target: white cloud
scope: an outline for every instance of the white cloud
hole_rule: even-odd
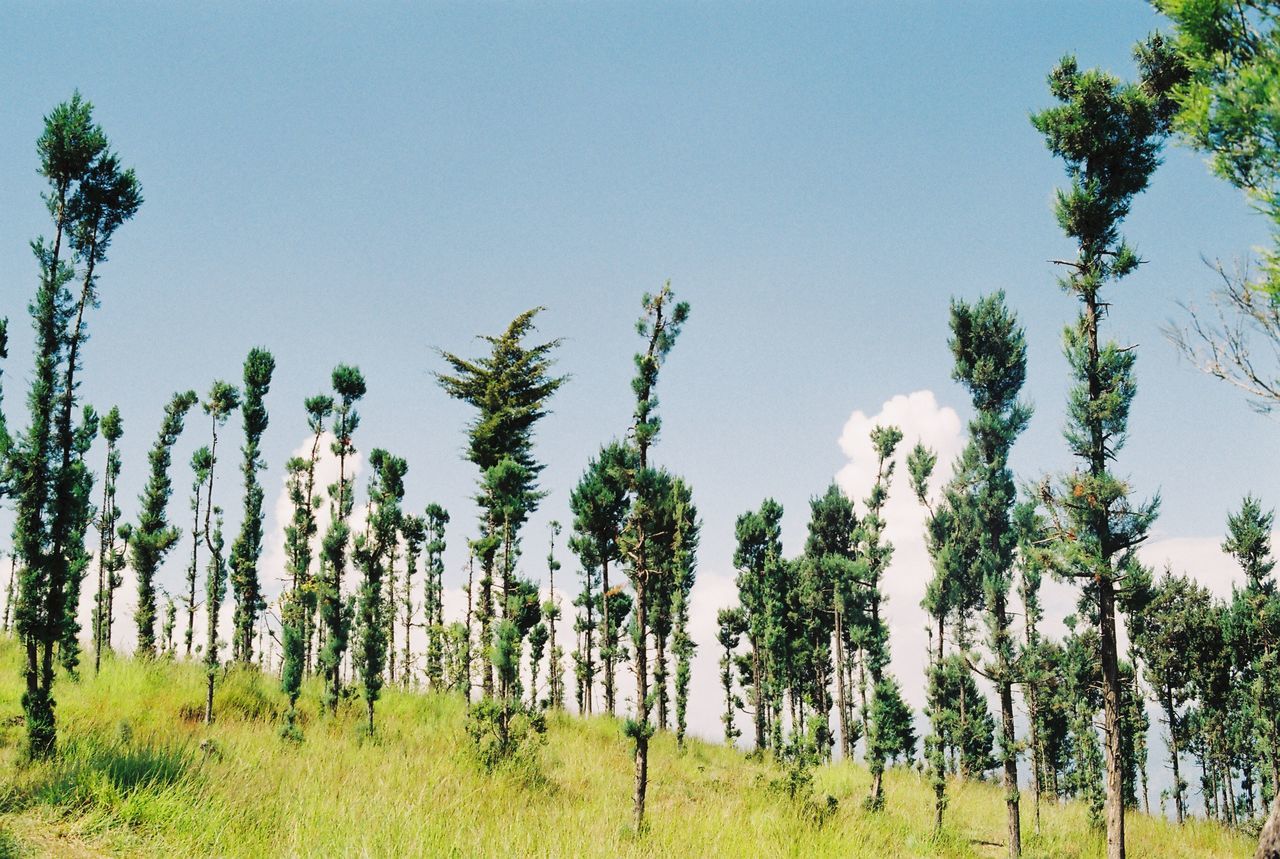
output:
[[[893,459],[896,464],[888,499],[884,508],[885,536],[894,546],[893,558],[883,577],[882,591],[888,602],[885,614],[890,626],[891,668],[902,684],[905,698],[919,710],[925,701],[924,678],[929,644],[925,629],[928,614],[919,606],[932,571],[924,536],[926,514],[909,487],[905,458],[918,441],[937,454],[938,462],[930,486],[934,494],[950,475],[952,464],[966,443],[962,419],[953,408],[940,405],[932,391],[924,390],[891,398],[873,415],[855,409],[846,422],[839,438],[840,447],[850,461],[836,475],[837,484],[857,503],[860,515],[865,512],[864,500],[875,481],[877,460],[869,435],[875,426],[898,426],[904,434]]]

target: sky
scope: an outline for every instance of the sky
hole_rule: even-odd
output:
[[[801,551],[810,499],[835,479],[859,502],[870,486],[867,433],[876,422],[900,422],[907,448],[921,438],[949,459],[962,446],[968,399],[950,376],[948,301],[1003,290],[1027,329],[1032,421],[1012,460],[1023,481],[1072,467],[1061,433],[1068,378],[1059,336],[1076,311],[1048,260],[1072,253],[1050,210],[1064,175],[1027,119],[1050,101],[1044,77],[1062,54],[1131,76],[1131,44],[1163,24],[1144,2],[663,3],[235,4],[177,9],[156,3],[4,5],[0,42],[0,313],[12,321],[4,409],[17,427],[32,363],[26,308],[37,280],[28,242],[48,230],[34,148],[44,113],[79,87],[125,162],[137,170],[147,202],[119,232],[101,276],[102,306],[91,314],[82,395],[102,411],[116,403],[124,416],[123,515],[133,517],[163,407],[173,391],[238,379],[246,351],[261,344],[277,357],[266,440],[269,541],[279,541],[284,461],[307,437],[302,398],[325,389],[335,363],[356,363],[369,380],[356,447],[384,447],[408,459],[407,508],[438,501],[452,512],[445,585],[460,600],[466,539],[474,536],[473,467],[461,458],[469,412],[434,384],[441,349],[473,355],[518,312],[540,305],[539,337],[562,338],[557,368],[571,377],[536,434],[547,497],[526,530],[526,573],[539,576],[549,520],[569,521],[568,494],[592,452],[628,427],[639,298],[668,280],[693,312],[659,382],[663,428],[655,460],[689,479],[704,523],[695,606],[694,730],[719,733],[713,629],[715,609],[733,600],[733,519],[770,496],[785,505],[784,548]],[[1163,510],[1144,558],[1192,573],[1228,593],[1234,570],[1218,549],[1228,511],[1250,490],[1273,504],[1275,426],[1233,390],[1181,361],[1160,327],[1186,318],[1180,303],[1204,303],[1215,279],[1203,259],[1241,259],[1266,240],[1265,222],[1193,152],[1174,145],[1124,228],[1148,264],[1114,290],[1105,333],[1137,348],[1139,393],[1119,466],[1141,496],[1160,492]],[[923,701],[923,518],[900,479],[887,512],[898,555],[887,579],[895,668],[914,704]],[[175,453],[173,519],[187,518],[188,458],[208,430],[193,418]],[[233,454],[220,459],[218,496],[234,529],[240,503]],[[184,552],[172,552],[161,579],[173,591],[183,578]],[[1065,587],[1048,612],[1059,618],[1073,607]]]

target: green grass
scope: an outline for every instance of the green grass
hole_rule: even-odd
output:
[[[229,673],[217,696],[218,721],[208,729],[199,720],[204,675],[197,665],[106,661],[100,676],[57,685],[61,754],[50,764],[23,763],[18,650],[10,639],[0,638],[0,857],[32,855],[401,856],[1003,856],[1003,794],[994,784],[952,784],[947,831],[938,841],[930,839],[932,795],[926,778],[903,768],[888,773],[886,811],[873,815],[860,809],[870,779],[861,765],[835,764],[816,771],[815,790],[840,801],[835,813],[822,825],[776,787],[780,769],[723,746],[692,741],[681,755],[669,735],[659,735],[652,745],[647,831],[637,837],[631,826],[632,761],[618,723],[607,718],[553,717],[537,768],[483,775],[469,757],[462,702],[452,697],[389,691],[378,707],[379,733],[373,741],[360,735],[361,709],[355,701],[334,719],[317,716],[315,687],[304,696],[305,741],[298,746],[279,739],[281,700],[274,680],[249,672]],[[1131,857],[1251,856],[1251,842],[1210,823],[1182,826],[1135,814],[1129,818]],[[1101,855],[1101,838],[1088,829],[1083,808],[1070,804],[1044,808],[1042,835],[1024,835],[1026,856],[1083,857]]]

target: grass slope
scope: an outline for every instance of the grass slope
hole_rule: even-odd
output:
[[[355,701],[336,719],[316,717],[317,688],[305,695],[306,741],[297,747],[279,740],[277,722],[282,703],[274,680],[249,672],[230,672],[218,693],[216,725],[207,730],[199,721],[205,678],[196,664],[105,661],[101,676],[57,685],[61,756],[53,764],[23,764],[18,650],[12,639],[0,638],[0,855],[279,856],[996,856],[1003,855],[1004,811],[1001,789],[988,783],[952,784],[946,836],[930,840],[932,794],[926,778],[903,768],[888,773],[886,811],[873,815],[860,810],[869,775],[859,765],[835,764],[816,770],[815,791],[838,798],[839,808],[822,826],[776,786],[782,770],[723,746],[693,741],[679,754],[670,735],[659,735],[651,748],[649,830],[638,838],[630,827],[632,771],[629,742],[610,718],[553,717],[538,767],[485,776],[470,760],[462,702],[454,697],[389,691],[378,709],[379,735],[374,742],[360,736],[361,709]],[[1192,823],[1180,829],[1165,821],[1134,814],[1130,819],[1130,856],[1173,857],[1249,856],[1252,844],[1209,823]],[[1027,856],[1080,857],[1101,855],[1101,839],[1088,829],[1083,808],[1070,804],[1045,808],[1042,836],[1024,835]]]

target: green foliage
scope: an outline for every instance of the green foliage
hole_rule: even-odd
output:
[[[130,530],[127,542],[131,548],[131,565],[137,580],[137,606],[134,616],[137,634],[137,652],[144,656],[154,656],[156,611],[154,578],[164,557],[180,537],[180,531],[168,523],[166,516],[167,504],[172,491],[172,483],[169,473],[172,448],[182,431],[186,413],[199,401],[194,391],[174,393],[167,407],[158,437],[149,455],[150,475],[139,500],[140,509],[136,526]]]
[[[93,121],[92,106],[77,93],[50,111],[37,144],[40,174],[48,181],[44,199],[53,226],[53,239],[37,238],[31,245],[40,270],[40,281],[30,308],[35,334],[35,359],[28,398],[29,426],[14,444],[6,427],[0,431],[8,493],[17,497],[13,552],[23,561],[15,617],[16,630],[28,643],[24,703],[30,752],[38,758],[53,754],[56,743],[53,687],[56,648],[59,662],[74,672],[78,663],[76,610],[81,582],[90,562],[84,538],[92,516],[91,494],[93,478],[83,459],[97,431],[96,414],[87,408],[78,427],[75,422],[81,347],[88,338],[86,312],[98,304],[97,273],[117,228],[135,214],[143,199],[133,170],[124,170],[101,128]]]
[[[1057,491],[1046,481],[1040,494],[1052,517],[1053,567],[1058,574],[1084,580],[1086,595],[1096,603],[1107,751],[1108,785],[1118,786],[1121,780],[1120,715],[1122,691],[1116,635],[1116,600],[1142,576],[1128,576],[1136,567],[1132,552],[1146,537],[1158,511],[1158,498],[1141,505],[1130,502],[1128,483],[1110,472],[1111,465],[1126,439],[1129,408],[1136,391],[1134,350],[1101,340],[1098,327],[1109,306],[1098,298],[1103,287],[1132,273],[1141,260],[1118,232],[1136,194],[1145,189],[1157,165],[1173,111],[1168,89],[1177,82],[1176,60],[1157,36],[1138,52],[1141,82],[1129,84],[1099,70],[1080,71],[1074,57],[1065,57],[1049,76],[1049,89],[1059,104],[1033,115],[1032,123],[1044,136],[1048,149],[1064,162],[1070,185],[1056,194],[1055,212],[1060,228],[1076,245],[1076,259],[1059,261],[1067,270],[1059,285],[1081,302],[1080,316],[1064,333],[1064,350],[1075,382],[1069,394],[1066,442],[1083,467],[1064,477]],[[1124,811],[1122,799],[1114,789],[1108,792],[1107,839],[1112,855],[1124,853]]]
[[[1173,118],[1174,129],[1190,144],[1208,155],[1213,172],[1244,192],[1257,209],[1271,219],[1273,234],[1280,224],[1280,144],[1275,135],[1276,122],[1275,94],[1280,84],[1280,53],[1276,25],[1280,10],[1272,0],[1153,0],[1153,5],[1174,23],[1171,45],[1161,47],[1173,54],[1169,84],[1177,110]],[[1274,293],[1276,281],[1276,250],[1267,254],[1267,287]]]
[[[341,692],[340,666],[347,648],[355,603],[342,597],[342,581],[346,566],[350,529],[348,522],[354,503],[352,480],[347,471],[347,460],[356,453],[352,440],[354,432],[359,427],[359,415],[354,406],[366,393],[365,379],[357,368],[340,363],[332,372],[331,381],[334,392],[332,427],[334,438],[330,448],[339,461],[338,480],[327,487],[330,500],[330,522],[322,541],[320,572],[317,583],[319,615],[325,631],[325,644],[318,657],[319,669],[326,680],[325,702],[331,714],[336,712]]]
[[[359,649],[356,655],[356,665],[361,677],[368,718],[367,726],[370,736],[374,731],[374,706],[381,694],[387,657],[387,606],[383,585],[389,564],[389,558],[398,539],[403,519],[400,504],[404,494],[404,479],[407,469],[406,461],[376,447],[370,454],[369,463],[374,472],[369,484],[370,513],[368,534],[356,536],[353,554],[357,565],[363,573],[359,596]]]
[[[264,491],[257,474],[267,467],[260,454],[261,438],[269,423],[264,399],[269,390],[276,363],[271,353],[261,348],[254,348],[247,356],[244,367],[244,395],[242,408],[245,436],[243,451],[244,510],[240,532],[232,546],[230,561],[231,582],[235,597],[233,648],[236,660],[244,664],[251,662],[254,631],[259,617],[266,607],[259,580],[257,565],[262,551]]]

